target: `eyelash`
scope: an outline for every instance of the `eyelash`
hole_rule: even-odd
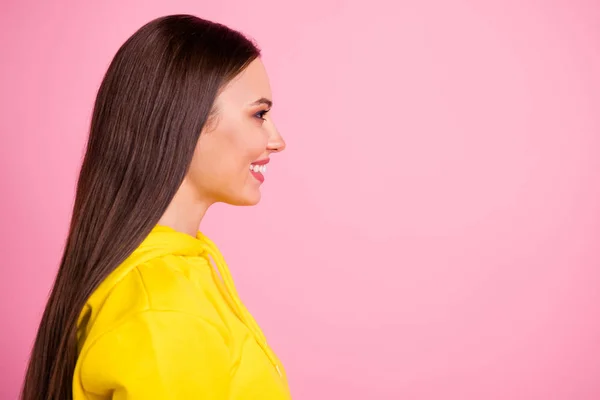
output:
[[[256,117],[264,121],[266,121],[265,116],[270,110],[271,109],[266,109],[268,110],[262,110],[256,113],[255,116]]]

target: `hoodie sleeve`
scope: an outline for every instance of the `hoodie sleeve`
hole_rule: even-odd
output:
[[[224,338],[213,325],[197,317],[174,311],[146,311],[137,314],[115,328],[105,333],[93,343],[81,356],[80,380],[85,391],[92,395],[121,400],[228,398],[230,363],[230,354]]]

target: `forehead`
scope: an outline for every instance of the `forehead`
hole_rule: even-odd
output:
[[[239,74],[226,85],[219,95],[217,101],[223,103],[230,103],[247,104],[253,102],[262,97],[269,99],[272,97],[270,85],[267,73],[265,67],[260,59],[255,59]]]

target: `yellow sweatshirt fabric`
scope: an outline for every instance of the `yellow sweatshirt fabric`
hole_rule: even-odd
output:
[[[156,226],[139,247],[94,292],[83,309],[78,324],[78,342],[79,354],[73,381],[74,400],[112,399],[116,400],[191,399],[280,400],[291,398],[284,369],[279,360],[268,345],[262,332],[239,298],[222,255],[213,243],[199,231],[196,238],[165,226]]]

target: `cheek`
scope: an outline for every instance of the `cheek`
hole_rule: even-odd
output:
[[[264,157],[268,142],[268,137],[263,128],[257,124],[251,123],[231,123],[226,127],[222,126],[219,130],[210,133],[211,136],[200,138],[198,155],[195,170],[201,175],[205,175],[205,179],[220,180],[238,179],[240,171],[247,172],[251,163]]]
[[[224,169],[223,167],[229,162],[229,158],[223,152],[223,143],[219,142],[211,133],[201,136],[195,151],[188,173],[198,185],[204,186],[208,185],[212,185],[214,181],[220,179]]]
[[[262,156],[264,156],[267,146],[268,142],[268,138],[261,128],[256,129],[248,135],[245,144],[246,152],[250,158],[251,156],[251,162],[256,160]]]

